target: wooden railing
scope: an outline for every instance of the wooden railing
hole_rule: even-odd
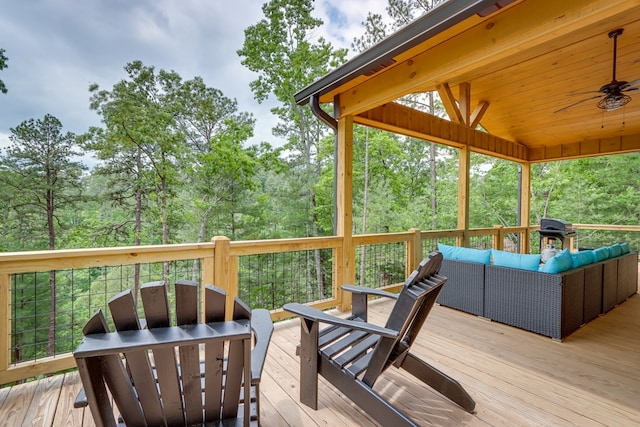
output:
[[[199,260],[201,284],[213,284],[224,289],[228,296],[228,305],[238,293],[239,258],[252,255],[307,251],[331,250],[331,297],[315,301],[303,301],[320,309],[338,307],[344,310],[349,308],[350,302],[347,295],[343,295],[339,285],[354,279],[343,272],[358,270],[346,263],[355,263],[358,248],[392,244],[404,244],[404,275],[409,274],[428,253],[437,248],[437,242],[455,245],[467,240],[470,247],[503,249],[515,252],[527,252],[531,242],[531,232],[537,227],[495,227],[488,229],[471,229],[466,236],[464,230],[423,231],[416,229],[398,233],[363,235],[352,236],[350,247],[346,247],[342,237],[328,237],[249,241],[231,241],[225,237],[217,237],[206,243],[66,250],[8,253],[0,253],[0,385],[75,367],[73,357],[68,353],[19,362],[12,362],[12,337],[17,331],[12,330],[12,277],[25,273],[44,272],[151,263],[158,263],[180,260]],[[640,227],[628,226],[623,227],[588,225],[584,229],[605,229],[630,231],[640,234]],[[290,315],[277,308],[271,311],[273,320],[284,319]],[[401,286],[401,281],[384,287],[392,291]]]

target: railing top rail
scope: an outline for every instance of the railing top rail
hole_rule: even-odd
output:
[[[201,243],[190,243],[178,244],[156,245],[131,246],[100,248],[89,248],[67,249],[51,250],[29,251],[0,253],[0,263],[28,260],[57,258],[55,259],[72,258],[80,256],[106,256],[141,253],[158,253],[177,250],[210,249],[214,248],[215,244],[211,242],[203,242]]]
[[[411,232],[395,232],[393,233],[384,233],[370,234],[356,235],[352,236],[352,241],[354,245],[375,244],[379,244],[401,242],[405,242],[410,240],[415,234]]]
[[[201,243],[118,247],[94,249],[76,249],[41,251],[17,252],[0,254],[0,274],[8,274],[77,268],[96,267],[112,265],[168,261],[212,257],[215,245],[209,241]]]
[[[336,236],[331,236],[327,237],[319,237],[299,238],[260,240],[238,241],[230,241],[231,255],[252,255],[268,253],[280,252],[301,251],[308,250],[337,248],[342,246],[342,237]]]
[[[625,231],[640,232],[640,226],[636,225],[625,225],[603,224],[574,224],[574,227],[581,229],[605,230],[610,231]]]

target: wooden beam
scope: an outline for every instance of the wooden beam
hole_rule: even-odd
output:
[[[478,125],[482,119],[488,108],[490,104],[486,101],[481,101],[477,106],[471,115],[470,119],[470,123],[469,128],[475,129]]]
[[[417,55],[413,58],[376,75],[359,85],[350,88],[341,94],[340,115],[356,115],[416,91],[418,87],[422,90],[433,88],[440,82],[464,81],[466,73],[476,73],[489,68],[494,68],[511,57],[526,59],[526,55],[536,54],[533,50],[586,26],[604,26],[609,17],[632,10],[638,5],[627,0],[595,0],[591,1],[577,0],[537,0],[522,2],[470,29]]]
[[[530,162],[540,162],[562,160],[612,154],[635,152],[640,151],[640,134],[635,134],[608,138],[554,145],[550,146],[535,147],[528,149]]]
[[[468,146],[471,151],[489,155],[517,162],[528,162],[528,151],[524,145],[497,137],[414,109],[395,103],[390,103],[354,117],[354,122],[384,130],[442,144],[457,148]]]
[[[458,102],[460,113],[462,117],[462,123],[469,126],[471,121],[470,119],[471,113],[471,90],[469,82],[462,82],[459,86],[459,98]]]
[[[437,86],[437,90],[442,102],[449,117],[452,122],[463,124],[464,123],[462,113],[458,107],[457,102],[447,82],[442,84]]]

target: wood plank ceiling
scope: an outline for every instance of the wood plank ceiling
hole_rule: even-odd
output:
[[[633,98],[626,106],[614,111],[604,111],[595,106],[599,99],[592,99],[561,111],[556,111],[583,99],[599,95],[598,89],[612,80],[613,40],[607,34],[618,27],[625,30],[617,40],[617,80],[630,82],[640,79],[640,0],[518,0],[485,17],[474,16],[397,55],[394,64],[368,76],[360,75],[320,95],[320,102],[333,102],[338,95],[341,115],[354,115],[357,122],[455,146],[468,144],[473,150],[521,162],[543,161],[640,150],[640,90],[626,93]],[[443,123],[426,114],[392,104],[405,95],[439,90],[445,98],[447,86],[455,99],[451,102],[468,117],[475,111],[481,115],[480,125],[492,135],[480,135],[466,126],[473,118],[451,119],[463,123]],[[450,104],[448,111],[454,116]]]

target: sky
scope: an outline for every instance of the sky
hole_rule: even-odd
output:
[[[275,146],[284,143],[272,136],[271,129],[277,122],[269,111],[275,104],[273,98],[260,104],[254,99],[248,83],[258,77],[242,65],[236,51],[242,47],[245,29],[263,19],[262,0],[11,0],[4,2],[0,16],[0,48],[4,49],[8,67],[0,72],[0,78],[8,88],[8,94],[0,94],[0,148],[8,146],[10,129],[29,119],[41,119],[48,113],[61,120],[64,132],[83,133],[91,126],[101,126],[100,117],[89,108],[89,85],[95,83],[102,89],[111,90],[114,84],[127,77],[123,67],[136,59],[157,69],[174,70],[186,81],[200,75],[208,86],[221,90],[226,97],[237,100],[239,111],[252,113],[256,121],[254,136],[248,143],[252,145],[266,140]],[[336,47],[350,47],[353,38],[362,35],[362,23],[369,11],[383,14],[387,0],[315,0],[314,15],[325,22],[317,32]]]

